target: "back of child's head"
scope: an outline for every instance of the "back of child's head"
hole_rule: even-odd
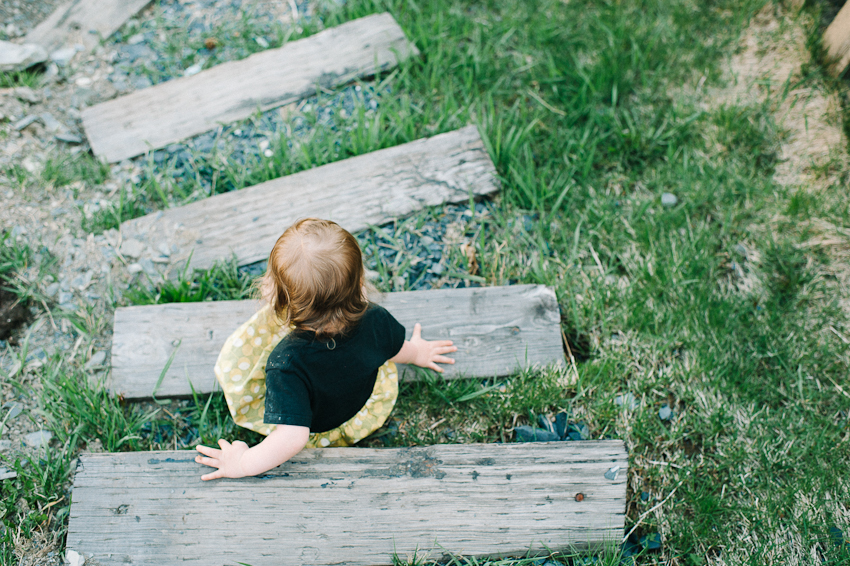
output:
[[[360,248],[355,238],[334,222],[311,218],[298,221],[281,235],[271,251],[266,272],[260,281],[261,293],[284,323],[294,325],[296,329],[315,332],[318,337],[329,337],[343,332],[355,325],[369,306],[363,292],[364,272]]]

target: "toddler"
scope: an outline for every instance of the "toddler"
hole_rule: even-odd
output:
[[[443,354],[456,351],[451,341],[428,341],[421,339],[421,326],[416,323],[410,341],[404,340],[405,329],[388,311],[366,299],[364,270],[360,249],[354,237],[334,222],[305,218],[286,230],[272,248],[266,273],[259,281],[260,294],[267,304],[228,338],[214,369],[235,423],[267,436],[262,442],[250,449],[245,442],[218,440],[219,449],[198,445],[196,461],[218,469],[202,476],[202,480],[255,476],[282,464],[305,447],[350,446],[380,428],[389,416],[398,395],[398,376],[395,363],[412,364],[442,372],[437,363],[455,363]]]

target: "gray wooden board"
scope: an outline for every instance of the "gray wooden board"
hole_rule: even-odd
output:
[[[286,463],[260,477],[204,483],[198,478],[204,471],[189,451],[83,454],[75,477],[66,548],[94,558],[97,564],[163,565],[189,562],[201,565],[244,563],[259,566],[348,564],[353,565],[391,564],[394,552],[404,561],[416,556],[437,559],[447,552],[467,556],[516,556],[585,547],[621,539],[624,527],[628,458],[622,440],[520,444],[454,445],[392,449],[336,448],[305,450]],[[604,474],[613,467],[620,467],[615,480],[605,479]]]
[[[166,276],[173,277],[182,270],[190,257],[193,268],[208,268],[216,261],[234,256],[241,265],[266,259],[278,237],[296,220],[306,217],[319,217],[335,221],[351,232],[387,222],[425,207],[464,200],[498,191],[494,167],[475,126],[469,126],[459,130],[350,158],[239,190],[214,196],[193,203],[124,222],[121,226],[122,254],[134,246],[158,265]],[[167,257],[160,253],[164,249],[170,253]]]
[[[401,292],[384,294],[379,300],[406,328],[409,339],[414,323],[421,322],[425,339],[451,339],[459,349],[451,355],[457,362],[453,365],[445,365],[445,377],[490,377],[507,374],[530,365],[562,364],[564,360],[561,340],[559,307],[553,289],[540,285],[518,285],[514,286]],[[176,347],[177,351],[156,395],[162,397],[191,395],[192,390],[206,393],[217,389],[213,367],[226,338],[259,309],[259,303],[249,300],[124,307],[116,309],[114,322],[110,390],[126,398],[149,398],[166,363]],[[405,371],[406,376],[415,378],[415,371]]]
[[[94,153],[112,162],[120,161],[210,130],[221,124],[247,118],[259,109],[268,110],[314,94],[317,86],[330,88],[393,66],[419,53],[389,13],[383,13],[354,20],[303,39],[252,55],[245,59],[221,64],[190,77],[174,79],[85,109],[82,114],[83,125]]]
[[[50,52],[65,46],[83,44],[87,50],[97,46],[101,38],[107,38],[120,28],[126,21],[148,4],[151,0],[72,0],[62,4],[46,19],[28,33],[24,41],[28,43],[37,43]]]

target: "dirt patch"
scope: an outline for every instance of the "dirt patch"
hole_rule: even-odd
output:
[[[0,286],[0,340],[8,340],[9,338],[17,328],[26,323],[29,317],[29,311],[25,301],[21,301],[14,293]],[[4,284],[0,279],[0,285]]]

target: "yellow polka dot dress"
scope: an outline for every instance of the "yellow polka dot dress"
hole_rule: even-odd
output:
[[[236,424],[267,436],[277,425],[264,423],[265,397],[265,367],[269,356],[276,346],[291,330],[281,324],[270,306],[266,305],[241,326],[226,340],[214,368],[216,377],[224,393],[230,413]],[[307,447],[350,446],[365,438],[381,427],[389,416],[396,402],[398,393],[398,374],[394,362],[387,361],[379,370],[372,393],[362,409],[353,417],[338,427],[322,433],[311,433]]]

